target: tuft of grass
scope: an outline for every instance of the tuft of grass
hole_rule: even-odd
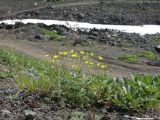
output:
[[[0,79],[9,78],[13,78],[14,74],[14,72],[12,70],[8,69],[4,69],[0,71]]]
[[[6,63],[12,65],[16,70],[18,74],[14,77],[17,79],[17,83],[21,89],[27,89],[31,92],[37,91],[44,95],[51,95],[60,98],[73,104],[79,105],[83,107],[89,104],[91,105],[97,103],[108,103],[120,108],[134,110],[138,111],[142,110],[151,109],[160,110],[160,75],[140,75],[132,76],[132,78],[125,78],[121,79],[115,78],[111,78],[104,74],[95,75],[86,73],[82,71],[72,70],[67,70],[62,66],[56,66],[51,63],[47,61],[40,62],[32,58],[6,50],[0,48],[0,61],[4,61]]]
[[[123,56],[119,57],[120,60],[131,63],[137,63],[138,62],[140,58],[145,58],[149,60],[154,60],[158,57],[157,56],[154,52],[150,51],[142,51],[142,52],[134,54],[127,54]]]
[[[138,62],[138,58],[137,55],[123,55],[125,56],[119,57],[120,60],[131,63],[134,63]]]
[[[138,54],[140,55],[137,56],[146,58],[150,60],[155,60],[157,57],[155,53],[151,51],[144,51]]]
[[[59,41],[63,39],[64,37],[61,35],[57,34],[57,32],[48,30],[49,29],[42,28],[42,34],[45,35],[52,37],[53,40],[55,40]]]

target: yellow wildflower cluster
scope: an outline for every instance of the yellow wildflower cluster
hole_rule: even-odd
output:
[[[58,55],[54,55],[53,57],[54,59],[58,59],[60,57]]]
[[[101,56],[98,57],[99,60],[103,60],[104,58]]]
[[[86,52],[81,50],[78,52],[73,51],[75,50],[72,50],[68,51],[61,51],[54,55],[53,56],[51,60],[51,63],[56,63],[58,60],[58,64],[59,63],[67,64],[68,67],[68,63],[70,67],[74,69],[79,69],[82,67],[80,66],[93,67],[97,67],[101,69],[106,69],[107,67],[107,65],[101,63],[97,63],[96,61],[96,57],[94,53],[90,52]],[[102,61],[105,59],[101,56],[99,56],[98,55],[97,60]],[[45,57],[49,57],[49,55],[45,55]]]
[[[74,53],[70,56],[73,58],[79,58],[79,55],[76,53]]]
[[[59,54],[63,56],[67,56],[68,52],[59,52]]]

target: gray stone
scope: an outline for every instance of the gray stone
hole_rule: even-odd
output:
[[[57,104],[58,107],[60,107],[64,108],[65,107],[65,103],[62,99],[62,101],[59,101]]]
[[[43,35],[35,35],[34,38],[38,40],[43,40]]]
[[[24,110],[25,120],[32,120],[36,117],[37,113],[30,110]]]
[[[11,113],[10,111],[5,109],[6,110],[1,110],[1,116],[4,117],[9,117]]]
[[[77,13],[78,19],[82,19],[86,16],[82,13],[78,13],[78,15]]]
[[[49,41],[55,39],[53,37],[48,35],[44,35],[43,37],[45,41]]]
[[[155,47],[155,49],[159,54],[160,52],[160,45],[159,45]]]
[[[107,113],[107,109],[101,109],[102,113],[105,114]]]
[[[160,67],[160,60],[152,60],[154,61],[150,61],[149,60],[148,65],[159,67]]]

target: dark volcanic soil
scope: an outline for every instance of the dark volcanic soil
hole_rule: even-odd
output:
[[[30,24],[30,23],[26,25],[22,23],[17,23],[14,25],[7,25],[2,23],[1,25],[0,23],[0,33],[1,31],[0,37],[4,38],[11,37],[14,39],[23,39],[34,40],[34,38],[37,34],[38,35],[42,34],[42,29],[46,29],[50,31],[55,31],[60,35],[68,37],[69,39],[73,39],[75,41],[74,45],[79,44],[83,42],[90,43],[94,42],[98,42],[104,44],[109,44],[107,45],[123,48],[142,48],[142,49],[154,51],[154,47],[158,45],[160,42],[160,35],[159,33],[152,35],[146,35],[142,36],[138,34],[130,33],[125,33],[118,31],[105,29],[103,30],[93,29],[89,31],[84,31],[80,30],[76,31],[71,30],[71,29],[64,26],[53,25],[47,26],[43,24]]]
[[[119,2],[111,2],[107,1],[106,3],[104,2],[103,4],[91,2],[90,4],[85,5],[81,5],[81,4],[77,6],[71,5],[62,6],[64,7],[58,6],[52,6],[36,10],[24,11],[26,12],[20,13],[6,18],[17,18],[21,19],[28,18],[49,19],[66,20],[95,23],[100,24],[116,24],[125,25],[154,24],[160,24],[160,2],[156,1],[152,2],[140,2],[142,1],[134,2],[129,2],[125,1]]]
[[[75,6],[73,5],[63,5],[66,7],[60,7],[52,6],[54,3],[39,2],[31,0],[0,0],[0,19],[17,18],[32,18],[47,19],[70,20],[75,21],[95,23],[106,24],[129,24],[133,25],[138,24],[160,24],[160,2],[132,2],[130,3],[126,1],[120,2],[109,3],[99,4],[92,4]],[[20,91],[19,90],[16,84],[16,80],[12,78],[0,78],[0,120],[25,120],[35,118],[37,120],[79,120],[74,117],[78,114],[76,113],[79,112],[83,115],[86,120],[92,120],[88,118],[90,114],[96,114],[101,117],[102,120],[131,120],[124,115],[144,117],[151,117],[155,118],[160,117],[159,112],[155,111],[151,111],[143,113],[127,112],[118,108],[111,106],[92,106],[92,108],[88,109],[87,108],[82,110],[81,108],[67,103],[62,100],[45,96],[44,98],[37,93],[30,94],[26,90]],[[107,30],[98,30],[94,29],[89,31],[89,32],[78,30],[78,32],[73,31],[70,29],[63,26],[51,25],[53,26],[48,26],[41,24],[33,25],[35,24],[29,24],[25,25],[20,23],[15,24],[14,26],[2,24],[0,26],[0,40],[27,40],[39,42],[48,42],[51,40],[49,36],[45,36],[41,39],[35,39],[35,35],[36,36],[40,37],[44,28],[51,31],[57,31],[58,34],[64,36],[66,40],[63,42],[61,47],[67,43],[72,43],[73,46],[77,46],[82,43],[86,43],[89,44],[93,42],[98,42],[99,48],[97,47],[96,51],[99,52],[104,48],[101,46],[109,46],[109,48],[103,50],[103,54],[110,54],[113,56],[119,56],[125,53],[133,54],[138,51],[149,50],[155,52],[154,47],[160,43],[160,34],[150,35],[141,36],[137,34],[130,34],[124,33],[117,31]],[[47,7],[35,10],[31,10],[13,14],[22,10],[35,8],[36,7],[47,6]],[[29,116],[25,115],[26,111],[33,115]],[[0,63],[0,70],[4,70],[1,66],[1,60]],[[146,65],[146,61],[139,62]],[[160,59],[160,55],[157,53],[158,59]],[[82,1],[85,3],[85,0]],[[92,0],[88,1],[93,2]],[[29,52],[33,50],[27,51]],[[121,71],[124,69],[120,69]]]

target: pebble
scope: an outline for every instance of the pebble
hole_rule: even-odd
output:
[[[30,110],[24,110],[25,120],[32,120],[36,117],[37,113]]]

